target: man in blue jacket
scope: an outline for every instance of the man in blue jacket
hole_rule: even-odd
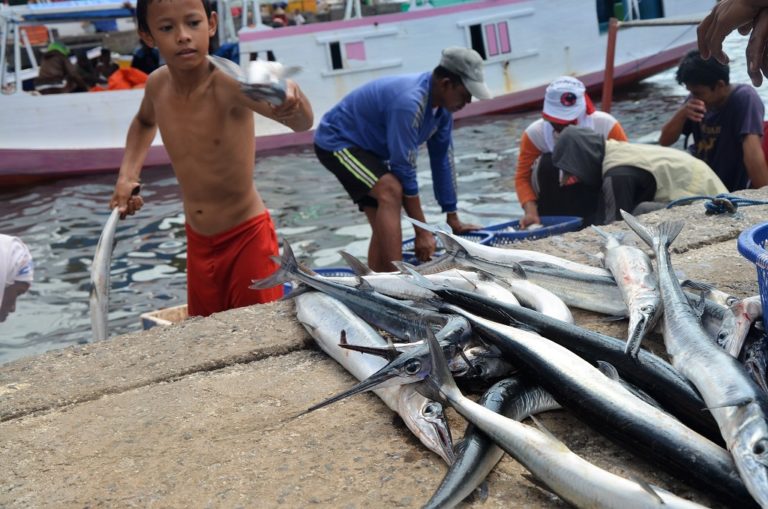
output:
[[[368,265],[375,271],[394,270],[390,262],[402,258],[401,206],[409,217],[424,222],[416,174],[416,160],[419,146],[426,142],[430,159],[435,196],[443,211],[447,213],[447,221],[454,233],[462,233],[480,227],[460,222],[457,212],[456,180],[452,149],[453,115],[471,101],[473,96],[479,99],[488,99],[492,96],[484,82],[482,57],[472,49],[454,47],[443,50],[440,64],[431,72],[387,77],[375,80],[352,91],[322,117],[315,135],[315,151],[320,162],[336,176],[352,199],[365,214],[373,230],[368,253]],[[415,227],[415,254],[421,261],[429,260],[435,251],[435,239],[431,233]]]

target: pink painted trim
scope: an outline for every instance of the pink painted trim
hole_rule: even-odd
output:
[[[499,36],[501,52],[506,54],[511,52],[510,39],[509,35],[508,22],[504,21],[497,24]]]
[[[311,23],[303,25],[283,27],[278,29],[248,32],[241,33],[239,38],[241,43],[246,42],[286,37],[305,34],[336,31],[340,29],[399,22],[403,21],[442,16],[460,12],[472,11],[520,3],[527,3],[532,0],[487,0],[483,1],[472,2],[451,6],[400,13],[376,15],[363,18],[316,23]]]
[[[486,38],[486,42],[488,46],[488,54],[491,56],[496,56],[499,52],[499,51],[496,33],[496,26],[493,24],[488,24],[484,26]]]

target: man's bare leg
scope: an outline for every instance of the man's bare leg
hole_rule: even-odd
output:
[[[402,186],[394,175],[387,173],[381,177],[371,190],[370,195],[378,201],[378,209],[365,208],[366,215],[372,228],[372,235],[369,247],[368,260],[369,267],[375,271],[385,272],[395,270],[390,261],[402,259],[402,234],[400,216],[402,205]]]

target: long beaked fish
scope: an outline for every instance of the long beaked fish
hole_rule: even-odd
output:
[[[442,241],[447,253],[447,259],[459,257],[466,260],[474,260],[479,263],[502,270],[506,267],[511,268],[513,264],[525,261],[536,261],[562,267],[573,271],[596,275],[610,276],[609,272],[605,269],[567,260],[556,256],[535,251],[509,248],[501,248],[482,245],[408,217],[403,218],[417,226],[433,233]],[[488,272],[495,273],[493,269]]]
[[[504,452],[494,441],[472,424],[468,424],[461,446],[457,451],[456,460],[449,468],[436,491],[422,509],[448,508],[456,506],[479,487],[503,456]],[[499,381],[485,392],[477,403],[512,420],[521,421],[531,415],[550,410],[561,408],[551,395],[538,386],[527,381],[522,377],[514,377]]]
[[[702,411],[705,403],[687,379],[683,377],[666,361],[646,350],[641,350],[635,360],[624,353],[624,341],[552,318],[536,311],[517,306],[502,306],[476,295],[456,289],[435,285],[429,281],[416,278],[415,281],[426,286],[441,297],[445,302],[457,305],[477,315],[502,323],[519,327],[520,324],[561,345],[594,364],[600,361],[608,362],[618,370],[623,378],[650,394],[666,409],[696,431],[713,440],[722,441],[719,430],[711,415]]]
[[[110,276],[111,263],[114,246],[116,241],[115,236],[120,212],[116,206],[111,212],[104,226],[97,244],[96,251],[92,262],[90,274],[91,278],[91,286],[89,298],[89,302],[92,337],[95,342],[107,339],[108,335],[108,323]]]
[[[646,253],[638,248],[623,242],[623,235],[619,237],[604,231],[596,226],[591,227],[604,238],[603,258],[605,267],[612,273],[629,312],[628,333],[626,347],[626,353],[636,357],[641,345],[642,340],[648,332],[652,331],[661,315],[663,308],[657,281],[650,259]]]
[[[348,341],[361,345],[380,347],[386,346],[386,341],[375,331],[336,299],[319,292],[309,292],[296,297],[297,318],[313,337],[323,351],[335,360],[356,378],[361,381],[379,369],[387,362],[380,358],[343,349],[339,345],[340,332],[344,331]],[[449,428],[441,403],[429,399],[419,394],[413,384],[388,387],[379,387],[373,391],[390,408],[401,416],[406,425],[425,446],[439,455],[450,465],[455,460],[453,446]]]
[[[669,248],[684,226],[683,221],[665,222],[655,226],[646,226],[630,214],[622,211],[622,216],[631,229],[655,251],[658,267],[657,273],[664,306],[664,336],[665,346],[675,368],[696,386],[716,421],[727,446],[733,457],[740,475],[752,496],[763,507],[768,507],[768,401],[765,394],[747,374],[738,361],[711,341],[702,327],[698,315],[684,294],[672,266]]]
[[[564,407],[599,432],[671,474],[715,495],[724,501],[751,506],[753,502],[737,472],[731,455],[724,449],[692,430],[670,415],[634,395],[618,382],[606,376],[591,364],[569,350],[539,335],[475,316],[454,305],[445,305],[447,312],[465,317],[470,323],[474,332],[495,345],[511,357],[523,373],[529,376],[546,390]]]
[[[564,500],[576,507],[587,508],[684,508],[703,507],[698,504],[647,484],[626,479],[602,469],[578,456],[552,435],[501,415],[465,397],[457,387],[448,370],[440,348],[433,336],[428,335],[433,367],[427,382],[459,413],[482,431],[529,471],[542,483]]]

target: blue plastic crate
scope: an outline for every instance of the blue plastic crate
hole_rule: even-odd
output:
[[[737,243],[737,248],[740,254],[750,261],[754,263],[756,267],[758,285],[760,294],[764,317],[768,316],[768,252],[765,248],[766,241],[768,240],[768,223],[764,223],[750,228],[744,231],[739,235]]]
[[[411,237],[411,238],[404,240],[402,244],[403,254],[402,254],[404,262],[414,265],[418,265],[420,262],[416,257],[414,249],[415,237]],[[493,233],[483,230],[477,230],[460,235],[460,237],[486,246],[493,236]],[[436,238],[436,248],[435,257],[439,257],[445,253],[444,247],[439,238]]]
[[[354,272],[350,268],[344,267],[330,267],[328,268],[319,268],[311,269],[316,273],[322,276],[327,277],[333,277],[354,276]],[[284,295],[288,295],[292,291],[294,287],[294,282],[289,282],[283,284],[284,291]]]
[[[576,216],[541,216],[541,221],[542,227],[530,230],[524,230],[518,231],[519,225],[519,220],[512,221],[486,227],[482,230],[493,234],[493,237],[489,240],[488,245],[497,247],[506,245],[523,240],[532,240],[546,237],[554,235],[579,230],[583,223],[583,218]]]

